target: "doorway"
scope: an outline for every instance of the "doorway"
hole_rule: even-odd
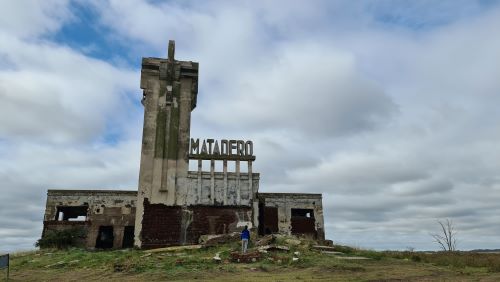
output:
[[[113,247],[114,237],[113,230],[113,226],[101,226],[100,225],[95,247],[97,248],[108,249]]]
[[[292,226],[291,233],[294,234],[300,234],[312,236],[313,238],[317,238],[317,233],[315,227],[315,222],[314,213],[313,209],[291,209],[291,228]]]
[[[266,207],[262,204],[259,208],[260,217],[259,220],[259,234],[262,235],[266,235],[276,233],[279,231],[278,224],[278,209],[275,207]]]
[[[123,239],[122,248],[132,248],[134,244],[134,226],[125,226],[123,235]]]

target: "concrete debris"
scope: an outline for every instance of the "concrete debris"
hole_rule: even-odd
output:
[[[271,234],[272,235],[266,235],[262,237],[258,240],[256,241],[255,246],[263,246],[268,245],[274,242],[275,240],[275,236]]]
[[[174,246],[170,247],[153,249],[149,250],[146,250],[145,253],[167,252],[174,252],[188,250],[192,250],[199,249],[203,247],[202,245],[188,245],[184,246]]]
[[[220,263],[222,261],[220,257],[220,253],[216,253],[216,254],[213,258],[213,259],[216,263]]]
[[[205,235],[201,235],[199,239],[199,244],[206,246],[213,246],[218,244],[222,244],[230,242],[232,242],[240,240],[240,233],[238,232],[232,232],[234,233],[225,234]]]
[[[295,257],[293,257],[292,260],[294,262],[299,260],[299,258]]]
[[[285,243],[289,244],[287,245],[292,245],[297,246],[301,244],[301,241],[297,239],[289,239],[291,238],[287,239],[286,238]]]
[[[280,245],[265,245],[267,246],[262,246],[257,249],[260,251],[287,251],[287,252],[289,251],[289,247]]]

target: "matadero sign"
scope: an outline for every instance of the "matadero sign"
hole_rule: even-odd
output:
[[[192,159],[219,160],[231,160],[252,161],[256,160],[253,154],[253,141],[233,140],[228,140],[224,139],[220,140],[210,139],[203,139],[203,140],[191,138],[189,156]]]

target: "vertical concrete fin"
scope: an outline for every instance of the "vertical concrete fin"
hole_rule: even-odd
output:
[[[228,181],[227,164],[227,160],[223,160],[223,204],[226,205],[228,204],[227,198],[228,188]]]
[[[212,205],[215,203],[215,197],[216,199],[215,190],[215,162],[216,161],[212,160],[210,162],[210,201]]]
[[[239,206],[241,203],[241,197],[240,176],[240,162],[238,159],[236,162],[236,182],[237,180],[236,187],[236,201]]]
[[[174,61],[175,51],[175,41],[173,40],[169,40],[168,51],[168,60],[170,61]]]
[[[197,194],[198,196],[196,202],[198,204],[202,204],[202,161],[200,158],[198,161],[198,176],[197,181],[198,179],[197,186]]]

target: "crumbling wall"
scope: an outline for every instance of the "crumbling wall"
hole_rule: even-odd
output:
[[[261,207],[261,223],[274,221],[268,217],[275,217],[275,210],[270,208],[277,208],[278,232],[286,234],[301,234],[313,236],[316,239],[325,240],[323,212],[322,203],[322,194],[295,193],[259,193],[258,196]],[[265,227],[260,229],[261,233],[265,232]],[[274,212],[266,214],[265,210]],[[267,214],[268,219],[265,218]]]
[[[113,248],[121,248],[123,242],[124,230],[126,226],[134,226],[135,222],[135,207],[137,196],[137,191],[96,190],[48,190],[42,237],[48,230],[62,230],[76,227],[80,227],[85,231],[86,235],[85,246],[90,249],[95,247],[100,226],[112,226],[114,239],[113,244]],[[84,218],[67,218],[67,213],[72,216],[81,214],[82,207],[86,207],[86,213]]]
[[[241,230],[242,225],[252,225],[252,210],[250,206],[205,206],[201,205],[193,206],[169,206],[162,204],[151,204],[148,199],[144,198],[144,216],[143,216],[141,236],[141,248],[153,248],[184,244],[196,244],[201,235],[210,234],[223,234]]]

